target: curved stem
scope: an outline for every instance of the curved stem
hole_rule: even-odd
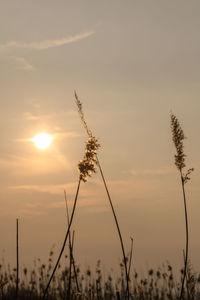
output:
[[[49,287],[54,275],[59,263],[65,247],[66,243],[70,230],[73,219],[76,206],[77,202],[78,196],[80,185],[81,180],[79,177],[79,181],[78,184],[75,198],[72,212],[69,224],[62,247],[59,255],[55,266],[53,270],[47,285],[42,299],[45,299]]]
[[[123,257],[125,269],[126,279],[127,284],[127,288],[126,293],[127,291],[128,300],[129,300],[129,278],[127,264],[123,241],[119,225],[116,214],[114,208],[109,191],[105,180],[101,166],[97,156],[96,154],[97,162],[101,175],[106,191],[109,201],[112,211],[116,225],[120,241]]]
[[[188,254],[189,236],[188,223],[187,206],[186,200],[185,187],[184,177],[183,176],[182,171],[180,171],[181,175],[181,179],[183,195],[184,203],[185,220],[186,232],[186,238],[185,253],[184,268],[184,272],[182,282],[180,298],[179,298],[180,300],[184,298],[183,297],[184,286],[187,270],[188,258]]]
[[[130,273],[132,261],[133,246],[133,239],[131,236],[130,240],[131,238],[131,244],[130,257],[128,271],[128,278],[130,278]]]

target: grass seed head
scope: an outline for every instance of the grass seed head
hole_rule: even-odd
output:
[[[83,160],[78,163],[78,167],[80,175],[80,179],[84,182],[86,182],[87,181],[87,177],[89,177],[94,173],[96,173],[96,169],[97,161],[96,157],[97,151],[100,146],[97,139],[96,138],[92,136],[87,140],[86,145],[85,152]]]
[[[190,179],[189,175],[194,171],[194,168],[189,168],[185,174],[182,171],[185,166],[185,158],[186,156],[184,152],[184,148],[183,141],[185,138],[184,132],[183,131],[177,118],[174,114],[171,113],[171,122],[172,138],[176,148],[177,153],[175,155],[175,164],[180,172],[182,173],[182,179],[184,184],[186,184]]]
[[[177,153],[175,155],[175,164],[180,171],[185,167],[185,159],[186,155],[184,154],[184,150],[183,141],[185,138],[184,132],[183,131],[177,118],[175,115],[171,113],[171,125],[172,135],[172,139],[176,148]]]
[[[84,182],[88,181],[87,180],[87,177],[91,176],[92,174],[96,172],[97,159],[96,155],[97,151],[100,146],[97,139],[93,136],[91,131],[88,126],[84,116],[82,103],[80,101],[77,95],[76,91],[74,91],[76,103],[78,110],[79,115],[85,129],[89,137],[89,138],[86,143],[85,153],[84,156],[83,160],[78,163],[78,167],[80,175],[80,179]]]

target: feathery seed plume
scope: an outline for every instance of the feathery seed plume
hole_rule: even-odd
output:
[[[180,171],[185,167],[185,158],[186,156],[183,149],[184,148],[183,143],[184,138],[185,140],[185,136],[183,131],[177,118],[174,114],[171,114],[171,122],[172,138],[176,148],[177,154],[175,154],[175,164]]]
[[[80,174],[80,179],[84,182],[88,181],[87,180],[87,177],[92,175],[92,173],[96,173],[96,169],[97,161],[96,157],[97,151],[100,146],[97,139],[93,136],[89,138],[86,143],[85,154],[83,160],[78,163],[78,167]]]
[[[182,173],[182,178],[182,179],[185,184],[190,178],[189,176],[194,169],[195,168],[191,168],[187,170],[186,175],[185,173],[184,175],[182,171],[185,166],[185,158],[186,156],[184,152],[184,148],[183,141],[185,138],[184,132],[183,131],[177,118],[174,114],[171,113],[171,121],[172,139],[173,141],[176,149],[175,160],[175,164],[180,172]]]
[[[85,153],[84,156],[83,160],[78,163],[78,167],[80,174],[80,178],[83,182],[87,182],[87,177],[92,175],[92,173],[96,173],[96,169],[97,161],[96,157],[97,151],[100,146],[97,139],[93,136],[91,131],[86,123],[82,107],[82,104],[79,99],[75,90],[74,92],[79,115],[84,127],[86,130],[89,137],[89,138],[86,143]]]

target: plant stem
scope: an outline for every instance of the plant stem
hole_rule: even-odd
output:
[[[188,267],[187,266],[186,275],[186,280],[187,294],[188,300],[190,300],[190,295],[188,281],[189,283],[188,278],[188,273],[187,275],[188,271]],[[185,263],[185,252],[183,249],[183,253],[184,265]]]
[[[114,208],[109,191],[104,176],[99,160],[97,154],[96,156],[97,162],[100,172],[102,178],[106,191],[109,201],[112,211],[116,225],[120,241],[123,257],[125,269],[126,279],[126,295],[128,296],[128,300],[129,300],[129,278],[127,264],[123,241],[119,225],[116,214]]]
[[[16,221],[16,300],[18,299],[18,295],[19,283],[19,240],[18,225],[18,218]]]
[[[70,257],[69,262],[69,273],[68,286],[67,295],[67,299],[70,300],[71,294],[71,280],[72,276],[71,278],[72,272],[72,253],[73,249],[72,246],[73,248],[72,244],[74,239],[74,232],[73,230],[72,240],[71,238],[71,234],[69,234],[69,253]]]
[[[73,267],[74,273],[76,284],[78,294],[80,292],[79,287],[77,275],[75,263],[73,252],[74,235],[75,233],[73,230],[73,237],[71,242],[71,233],[69,230],[69,243],[70,259],[70,266],[72,263]],[[68,225],[69,227],[69,213],[67,197],[65,189],[64,192],[66,207],[67,219]]]
[[[71,265],[72,261],[71,259],[72,253],[71,238],[71,232],[69,229],[69,253],[70,257],[69,262],[70,266],[69,264],[69,273],[68,284],[67,295],[67,299],[70,300],[71,288]],[[67,202],[66,191],[65,192],[65,197],[66,205],[67,217],[68,227],[69,225],[69,214]]]
[[[55,266],[53,270],[47,285],[42,299],[45,299],[49,287],[54,275],[59,263],[65,247],[66,243],[70,230],[74,215],[77,202],[79,191],[80,187],[81,179],[79,178],[78,184],[75,197],[74,203],[70,220],[69,224],[62,247],[59,255]]]
[[[132,261],[133,246],[133,239],[131,236],[130,240],[131,238],[131,245],[130,256],[129,263],[128,274],[128,278],[130,278],[130,273]]]
[[[182,282],[180,298],[179,298],[180,300],[183,299],[184,286],[187,270],[188,258],[188,254],[189,236],[188,224],[187,207],[186,199],[185,188],[185,184],[183,175],[182,170],[180,171],[181,177],[181,181],[183,194],[184,204],[185,219],[186,233],[186,238],[185,253],[184,268],[184,272]]]

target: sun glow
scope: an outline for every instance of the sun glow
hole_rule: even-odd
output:
[[[35,145],[38,149],[44,150],[48,148],[49,148],[50,144],[51,146],[52,140],[52,136],[44,132],[41,132],[31,139],[31,140]]]

